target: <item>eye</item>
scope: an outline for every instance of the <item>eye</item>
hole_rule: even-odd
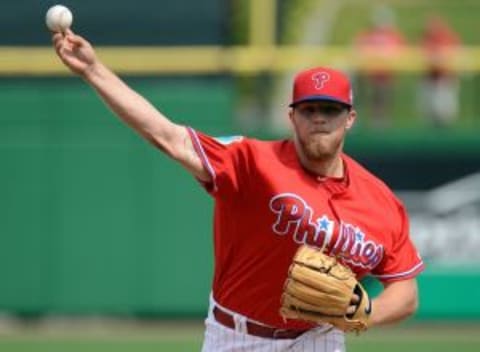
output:
[[[329,107],[325,107],[325,113],[329,115],[337,115],[341,113],[343,111],[339,108],[334,106],[327,106]]]
[[[305,106],[301,108],[300,111],[301,114],[307,116],[311,116],[311,115],[315,114],[316,110],[317,109],[313,106]]]
[[[344,110],[343,108],[336,106],[332,105],[330,106],[326,106],[322,107],[321,112],[326,115],[331,116],[337,116],[341,114]]]

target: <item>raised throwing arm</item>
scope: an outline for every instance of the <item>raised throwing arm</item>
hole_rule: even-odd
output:
[[[145,99],[128,86],[99,60],[93,48],[87,40],[67,29],[65,34],[57,33],[53,35],[52,40],[57,54],[64,64],[73,72],[80,76],[93,87],[115,114],[147,140],[175,160],[179,162],[191,173],[199,179],[205,182],[211,181],[211,177],[204,167],[194,149],[187,130],[184,126],[178,125],[169,120]]]

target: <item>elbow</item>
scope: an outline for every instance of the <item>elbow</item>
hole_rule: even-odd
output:
[[[413,316],[417,311],[419,306],[419,301],[417,293],[415,291],[415,293],[407,303],[405,307],[404,313],[406,318]]]
[[[147,131],[143,131],[143,135],[145,139],[149,142],[155,147],[162,152],[173,159],[179,161],[184,158],[185,150],[185,146],[186,140],[190,138],[186,129],[176,125],[171,124],[169,127],[161,131],[155,130]]]
[[[145,140],[146,140],[157,149],[168,156],[176,160],[179,158],[179,148],[174,147],[172,142],[166,139],[164,136],[152,134],[152,133],[145,132],[143,133],[142,133]]]
[[[417,284],[415,280],[411,280],[405,283],[407,289],[404,293],[406,297],[405,301],[404,310],[404,317],[407,318],[413,316],[417,311],[419,307],[419,300],[418,289]]]
[[[160,140],[154,136],[153,135],[145,134],[144,137],[148,142],[158,149],[164,153],[168,155],[171,155],[171,151],[170,151],[162,140]]]

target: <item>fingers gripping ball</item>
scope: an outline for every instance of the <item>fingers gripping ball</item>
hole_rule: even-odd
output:
[[[46,24],[49,29],[54,32],[63,32],[70,28],[72,24],[73,20],[73,16],[70,10],[66,7],[62,5],[55,5],[48,10],[46,14]]]
[[[301,246],[295,255],[285,283],[282,298],[280,313],[285,319],[298,319],[318,324],[329,323],[346,332],[353,331],[359,332],[367,329],[369,317],[371,310],[371,303],[367,293],[357,280],[351,269],[338,262],[336,258],[331,257],[316,249],[306,246]],[[347,314],[347,310],[355,293],[360,299],[353,314]]]

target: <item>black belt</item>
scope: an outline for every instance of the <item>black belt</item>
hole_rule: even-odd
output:
[[[309,330],[306,330],[280,329],[266,326],[255,323],[247,320],[246,325],[247,334],[259,337],[275,339],[295,339]],[[232,329],[235,329],[235,323],[233,315],[226,312],[215,306],[213,309],[213,314],[216,320],[221,324]]]

